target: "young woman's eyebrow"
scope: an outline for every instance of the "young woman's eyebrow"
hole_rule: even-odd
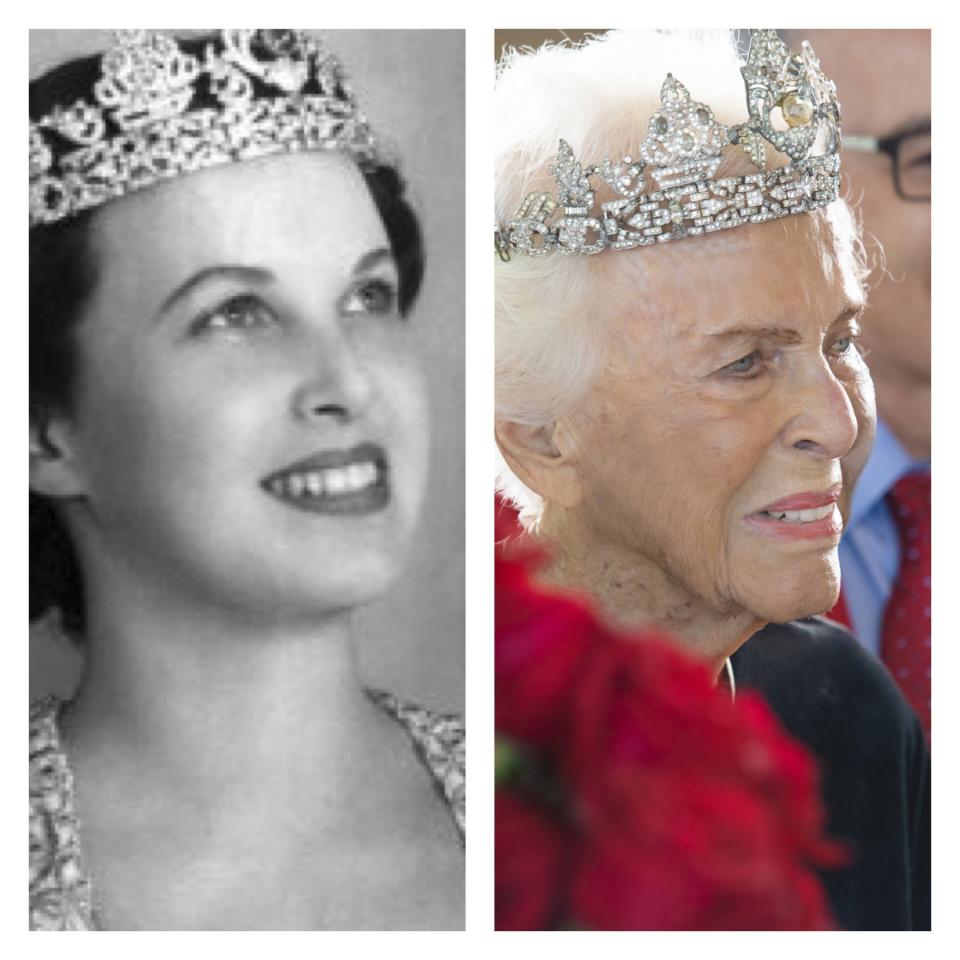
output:
[[[191,292],[195,288],[211,279],[230,279],[261,283],[271,282],[275,279],[274,274],[267,268],[240,265],[214,265],[202,269],[194,273],[180,284],[168,295],[159,308],[154,319],[162,317],[172,306]]]
[[[352,272],[355,276],[371,270],[385,260],[393,261],[393,255],[391,250],[386,247],[380,247],[371,250],[361,256],[357,261],[353,268]]]

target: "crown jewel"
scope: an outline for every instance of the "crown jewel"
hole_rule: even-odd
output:
[[[606,248],[627,249],[694,236],[816,209],[834,201],[839,193],[840,114],[835,85],[824,76],[809,44],[804,41],[801,54],[792,54],[774,30],[753,31],[746,64],[741,69],[746,89],[748,117],[743,123],[729,127],[717,121],[710,107],[693,99],[690,92],[670,73],[660,89],[661,106],[650,119],[636,160],[628,156],[614,164],[608,158],[584,168],[563,139],[550,172],[556,183],[556,200],[547,193],[529,194],[511,220],[495,228],[495,247],[501,258],[508,261],[514,252],[537,256],[551,252],[595,254]],[[757,168],[756,174],[715,179],[725,149],[738,144]],[[594,211],[594,177],[617,195]],[[789,158],[789,164],[768,170],[768,145]],[[779,111],[785,129],[774,128],[775,109]]]
[[[307,33],[284,30],[221,30],[218,42],[207,42],[201,57],[182,50],[174,38],[145,30],[116,31],[116,43],[100,60],[101,77],[93,84],[90,99],[82,99],[67,107],[59,106],[30,123],[30,226],[53,222],[176,175],[224,163],[295,150],[341,150],[365,160],[377,160],[377,146],[353,100],[336,60]]]

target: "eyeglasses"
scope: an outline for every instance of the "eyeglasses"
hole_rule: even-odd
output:
[[[929,201],[931,194],[931,123],[927,120],[884,138],[842,135],[843,148],[853,151],[886,154],[891,158],[896,189],[899,196],[906,201],[917,202]]]

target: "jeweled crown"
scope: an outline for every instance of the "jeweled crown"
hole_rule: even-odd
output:
[[[48,224],[171,177],[220,164],[296,150],[339,150],[369,161],[378,159],[377,146],[349,90],[337,61],[308,33],[285,30],[228,29],[205,45],[201,56],[186,52],[173,37],[145,30],[116,31],[116,44],[100,57],[100,76],[87,96],[68,106],[59,106],[30,121],[30,226]]]
[[[556,196],[546,192],[530,193],[510,220],[495,227],[495,249],[505,261],[515,252],[537,256],[552,252],[594,254],[606,249],[622,250],[700,235],[816,209],[834,201],[839,193],[840,112],[834,84],[825,77],[809,43],[803,42],[800,55],[791,52],[774,30],[760,30],[752,34],[746,63],[740,68],[746,87],[748,118],[730,127],[717,121],[709,105],[694,100],[684,85],[668,73],[661,89],[661,107],[651,117],[636,160],[628,156],[614,164],[608,159],[584,168],[563,139],[551,172],[556,184]],[[737,145],[744,150],[758,172],[743,176],[715,179],[725,150]],[[596,176],[617,195],[594,210]],[[768,144],[790,159],[786,165],[767,170]],[[775,110],[779,111],[785,129],[774,129]]]

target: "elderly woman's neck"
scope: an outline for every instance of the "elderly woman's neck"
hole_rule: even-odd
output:
[[[538,530],[538,536],[550,551],[552,562],[542,577],[549,583],[591,595],[609,625],[624,630],[652,627],[665,631],[682,647],[707,662],[713,675],[719,676],[726,659],[764,625],[764,621],[738,606],[724,609],[712,605],[693,593],[650,558],[619,544],[597,538],[568,512],[547,510]]]

